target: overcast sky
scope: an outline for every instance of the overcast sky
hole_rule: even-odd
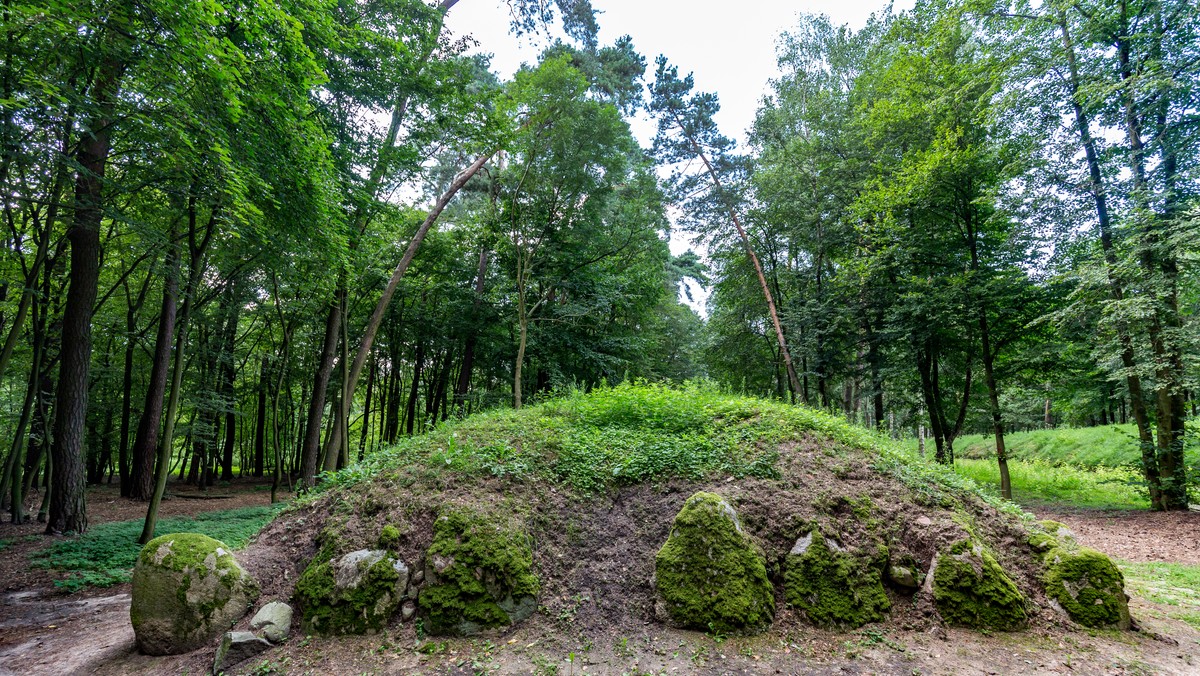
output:
[[[654,58],[662,53],[684,73],[694,72],[697,90],[718,92],[722,108],[716,119],[725,134],[742,141],[771,78],[777,76],[775,42],[779,33],[795,25],[798,13],[828,14],[836,24],[847,23],[858,29],[872,13],[884,9],[888,0],[810,0],[806,2],[781,2],[746,0],[738,2],[700,2],[684,0],[592,0],[593,7],[599,11],[600,44],[610,44],[620,36],[631,35],[635,48],[647,58],[647,78],[651,78]],[[550,39],[545,35],[535,38],[536,43],[509,35],[509,10],[502,0],[461,0],[449,14],[446,25],[458,36],[469,34],[480,43],[478,51],[494,54],[493,69],[504,78],[509,76],[524,62],[533,62]],[[635,124],[635,131],[645,144],[653,132],[648,125]],[[913,0],[897,0],[894,5],[896,10],[910,9]]]
[[[630,35],[637,50],[647,58],[647,80],[653,77],[654,58],[663,53],[684,74],[693,72],[697,90],[717,92],[722,107],[715,119],[724,134],[743,143],[760,101],[768,89],[769,80],[777,76],[775,45],[777,35],[794,27],[799,13],[827,14],[836,23],[862,28],[870,14],[885,9],[888,0],[811,0],[802,3],[744,0],[737,2],[700,2],[684,0],[592,0],[592,6],[599,11],[600,44],[610,44],[623,35]],[[470,35],[480,44],[475,51],[493,54],[492,69],[505,79],[525,62],[532,63],[551,39],[548,35],[519,38],[509,34],[510,14],[504,0],[461,0],[447,16],[447,26],[457,36]],[[632,122],[633,133],[648,147],[654,134],[653,124],[645,116]],[[678,231],[672,233],[670,248],[676,254],[694,246]],[[694,288],[695,300],[687,303],[704,316],[708,292]],[[897,0],[892,4],[896,11],[911,9],[914,0]]]

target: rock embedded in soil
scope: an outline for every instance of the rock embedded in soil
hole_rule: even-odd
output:
[[[250,624],[251,628],[257,631],[261,630],[263,637],[272,643],[279,643],[285,640],[290,633],[293,611],[290,605],[276,600],[263,606],[253,617]]]
[[[774,617],[774,590],[767,576],[763,554],[744,530],[733,507],[717,494],[699,492],[688,498],[675,518],[669,537],[655,557],[656,613],[665,621],[677,626],[721,633],[756,633],[768,628]]]
[[[386,550],[356,550],[335,559],[324,560],[320,553],[307,567],[296,584],[294,599],[301,610],[303,625],[306,631],[326,635],[375,633],[385,626],[407,595],[409,570],[405,563]]]
[[[1017,586],[991,553],[975,540],[964,539],[957,542],[946,552],[937,557],[930,573],[935,604],[942,617],[947,623],[970,628],[1012,631],[1024,628],[1028,620],[1025,598]]]
[[[224,633],[215,655],[212,673],[217,674],[258,655],[272,647],[268,641],[249,632],[241,631]]]
[[[886,550],[869,555],[847,551],[835,542],[824,537],[817,529],[798,540],[786,558],[784,577],[784,594],[789,604],[803,610],[809,621],[819,626],[855,628],[884,618],[891,605],[882,583],[881,573],[886,561]]]
[[[536,609],[540,582],[533,569],[532,540],[522,524],[512,515],[492,515],[460,508],[445,508],[434,522],[433,542],[425,554],[425,583],[418,596],[419,611],[424,619],[425,630],[432,634],[468,636],[515,624],[529,617]]]
[[[133,572],[130,616],[139,649],[148,655],[171,655],[189,652],[208,644],[242,617],[258,594],[258,585],[240,566],[228,547],[215,539],[196,533],[176,533],[159,537],[149,542],[140,552]]]
[[[1097,551],[1080,547],[1072,532],[1065,525],[1052,521],[1041,521],[1030,538],[1030,544],[1037,550],[1043,551],[1042,560],[1045,567],[1043,578],[1047,595],[1074,621],[1089,628],[1114,628],[1127,631],[1132,625],[1125,592],[1123,574],[1107,555]]]

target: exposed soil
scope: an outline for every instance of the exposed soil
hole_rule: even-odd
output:
[[[847,633],[814,629],[778,599],[776,622],[767,634],[750,638],[714,636],[669,628],[653,620],[652,559],[682,502],[699,488],[719,492],[735,505],[746,527],[758,537],[773,567],[801,530],[817,524],[849,546],[861,545],[874,531],[887,533],[894,551],[926,563],[937,548],[963,535],[963,525],[937,503],[919,504],[902,484],[814,443],[789,448],[783,481],[748,479],[699,484],[677,481],[629,487],[584,501],[538,484],[417,477],[401,471],[340,497],[291,512],[269,525],[238,558],[263,584],[262,602],[286,598],[320,538],[336,537],[348,548],[371,542],[385,522],[396,525],[404,535],[399,552],[410,562],[428,545],[434,508],[442,504],[480,504],[480,495],[492,495],[493,508],[522,513],[536,539],[535,564],[543,581],[540,610],[532,619],[505,633],[474,639],[419,639],[415,624],[394,622],[382,635],[314,639],[295,634],[288,642],[238,667],[238,673],[270,668],[280,673],[497,674],[553,673],[840,674],[1200,674],[1200,633],[1183,623],[1151,616],[1149,602],[1134,597],[1130,608],[1142,627],[1139,632],[1082,631],[1051,610],[1040,592],[1019,530],[982,503],[968,505],[973,528],[994,543],[1007,569],[1030,598],[1035,614],[1027,631],[991,635],[941,626],[927,599],[892,592],[893,609],[888,621]],[[137,655],[128,621],[128,593],[119,589],[91,595],[6,595],[0,608],[0,673],[198,674],[211,668],[212,647],[172,658]],[[1196,563],[1195,515],[1158,515],[1126,512],[1097,514],[1041,509],[1038,516],[1067,522],[1084,544],[1129,560],[1163,560]],[[168,504],[197,512],[256,503],[175,500]],[[1156,545],[1136,556],[1121,543],[1135,535]],[[20,568],[10,555],[0,565]]]
[[[1073,509],[1051,506],[1032,509],[1042,518],[1051,519],[1065,523],[1089,546],[1118,559],[1134,562],[1157,562],[1168,561],[1200,566],[1200,511],[1162,513],[1158,512],[1117,510]]]
[[[22,525],[10,524],[6,511],[0,524],[0,539],[10,542],[0,553],[0,579],[4,580],[0,598],[0,674],[55,674],[92,673],[98,665],[121,659],[134,650],[132,629],[128,621],[129,584],[68,594],[52,585],[62,575],[56,572],[29,566],[29,555],[47,546],[56,536],[44,536],[45,525],[32,520]],[[200,491],[185,484],[171,484],[160,506],[160,518],[198,514],[270,503],[269,481],[247,480]],[[119,487],[105,485],[87,489],[89,523],[96,524],[145,518],[146,503],[119,498]],[[28,497],[35,515],[41,495]]]

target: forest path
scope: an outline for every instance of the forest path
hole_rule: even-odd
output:
[[[1040,518],[1062,522],[1075,532],[1082,544],[1124,561],[1144,563],[1168,562],[1200,566],[1200,511],[1162,513],[1146,511],[1111,510],[1070,508],[1059,505],[1029,508]]]
[[[92,673],[102,665],[122,661],[135,651],[134,634],[129,621],[129,584],[68,594],[53,585],[60,574],[30,566],[30,554],[49,545],[54,539],[41,534],[46,526],[35,521],[20,525],[9,524],[7,512],[0,512],[0,540],[5,543],[0,550],[0,676],[30,676]],[[269,503],[269,493],[260,479],[213,487],[203,492],[183,484],[172,484],[160,508],[160,518],[187,516]],[[144,518],[147,503],[121,499],[116,485],[90,487],[87,497],[91,525]],[[30,496],[31,514],[36,514],[39,495]]]

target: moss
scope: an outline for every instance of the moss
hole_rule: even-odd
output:
[[[992,555],[976,541],[966,539],[955,543],[948,552],[938,558],[933,572],[935,603],[943,618],[949,623],[973,628],[1012,631],[1024,627],[1027,621],[1026,601],[1019,589]]]
[[[401,582],[401,573],[396,570],[396,561],[391,555],[385,555],[372,563],[355,587],[338,588],[335,577],[335,563],[331,560],[313,559],[296,583],[293,599],[299,607],[305,631],[326,635],[363,634],[379,631],[385,626],[401,600],[403,590],[397,588]]]
[[[799,542],[787,557],[784,578],[784,592],[788,603],[803,610],[811,622],[820,626],[856,628],[871,622],[882,620],[892,605],[882,584],[881,569],[887,558],[885,549],[873,557],[858,556],[831,547],[819,530],[815,530]]]
[[[536,596],[540,589],[540,582],[533,571],[531,538],[519,524],[492,516],[465,510],[446,510],[435,520],[433,541],[427,553],[425,569],[429,582],[421,591],[418,602],[425,619],[425,628],[433,634],[469,635],[487,629],[509,625],[526,618],[536,609]]]
[[[134,591],[130,609],[130,618],[143,650],[155,654],[190,650],[208,640],[211,631],[222,631],[238,617],[258,594],[257,584],[241,568],[228,547],[218,540],[197,533],[173,533],[156,538],[145,545],[139,553],[133,576]]]
[[[378,546],[382,549],[394,549],[399,545],[401,534],[398,528],[391,524],[387,524],[381,530],[378,540]]]
[[[1061,605],[1072,619],[1082,625],[1095,628],[1108,627],[1128,629],[1131,623],[1124,588],[1124,578],[1118,567],[1105,555],[1097,551],[1085,548],[1075,549],[1060,547],[1051,551],[1045,559],[1047,566],[1044,576],[1047,594]]]
[[[666,615],[679,626],[724,633],[744,633],[760,631],[769,626],[774,617],[774,593],[766,572],[763,556],[742,529],[735,512],[719,495],[699,491],[687,500],[675,519],[670,535],[654,560],[656,588]]]

